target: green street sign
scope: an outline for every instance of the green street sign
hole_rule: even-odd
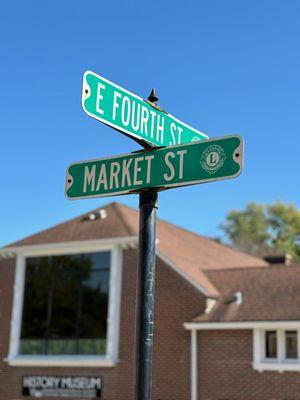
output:
[[[145,188],[156,188],[162,190],[169,188],[220,180],[237,177],[241,172],[243,160],[243,142],[241,136],[229,136],[218,139],[214,139],[152,150],[145,150],[133,153],[112,157],[73,163],[67,168],[65,196],[70,199],[78,199],[119,195],[139,192]]]
[[[209,138],[205,134],[187,125],[148,101],[144,100],[138,96],[124,89],[104,78],[88,70],[84,75],[83,79],[82,98],[82,106],[85,113],[109,126],[134,139],[142,145],[146,147],[160,147],[192,142]]]

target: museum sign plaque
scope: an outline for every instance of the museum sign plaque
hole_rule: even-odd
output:
[[[53,397],[57,398],[62,397],[62,398],[85,399],[99,399],[101,395],[101,391],[102,381],[100,377],[82,376],[70,376],[29,375],[23,376],[22,387],[22,392],[23,396],[29,396],[37,398],[49,398]]]

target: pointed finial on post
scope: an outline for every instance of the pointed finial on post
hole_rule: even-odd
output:
[[[155,89],[153,88],[147,100],[143,100],[147,103],[152,107],[166,114],[168,114],[168,112],[160,107],[161,106],[157,105],[158,100],[159,100]]]
[[[158,101],[159,100],[157,96],[156,91],[155,89],[152,89],[150,94],[148,98],[149,101],[153,103],[157,103]]]

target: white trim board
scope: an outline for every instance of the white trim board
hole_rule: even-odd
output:
[[[53,243],[30,245],[25,245],[6,247],[0,249],[0,257],[4,257],[20,255],[25,256],[38,256],[47,255],[51,252],[52,255],[64,254],[64,252],[71,252],[74,254],[82,252],[80,251],[92,252],[90,251],[100,250],[103,248],[107,248],[108,246],[119,245],[123,248],[127,248],[136,247],[138,243],[138,236],[129,236],[127,237],[120,237],[103,239],[89,240],[80,241],[78,240],[66,242],[57,243]]]
[[[88,357],[76,356],[72,357],[68,356],[62,356],[58,357],[50,356],[40,357],[38,356],[34,357],[18,356],[14,358],[7,358],[3,360],[7,362],[12,366],[28,366],[26,367],[42,366],[51,367],[49,366],[66,367],[112,367],[116,366],[118,360],[111,360],[104,357]]]
[[[300,372],[300,366],[299,362],[291,363],[277,363],[257,362],[253,362],[252,365],[254,370],[256,370],[260,372],[267,371],[276,371],[280,372],[291,371],[296,371]]]
[[[278,328],[287,329],[300,329],[300,321],[248,321],[246,322],[207,322],[209,323],[192,322],[184,323],[183,325],[186,330],[225,330],[246,329],[251,330],[256,328],[269,329],[274,329]]]

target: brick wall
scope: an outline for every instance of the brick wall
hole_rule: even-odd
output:
[[[11,367],[3,359],[8,355],[9,335],[13,293],[14,271],[14,260],[1,260],[0,265],[0,400],[13,400],[22,399],[21,392],[22,374],[81,375],[98,375],[102,377],[103,381],[102,400],[133,400],[135,388],[135,351],[136,295],[137,269],[136,265],[137,255],[136,250],[129,250],[124,252],[121,310],[121,318],[119,356],[120,360],[116,367],[108,368],[85,368],[78,366],[78,368],[38,367]],[[205,305],[205,299],[198,291],[162,262],[162,260],[157,261],[154,359],[153,390],[153,400],[186,400],[190,398],[190,335],[182,326],[184,322],[189,321],[203,310]]]
[[[252,369],[252,331],[249,330],[215,331],[206,331],[198,332],[198,364],[199,400],[300,400],[300,374],[297,372],[285,372],[281,373],[273,371],[258,372]]]
[[[155,311],[154,361],[153,392],[153,400],[185,400],[190,399],[190,332],[183,329],[183,322],[190,321],[200,313],[204,311],[206,304],[205,298],[193,287],[185,281],[177,274],[171,271],[169,267],[164,266],[162,262],[158,262],[157,287],[157,303]]]

